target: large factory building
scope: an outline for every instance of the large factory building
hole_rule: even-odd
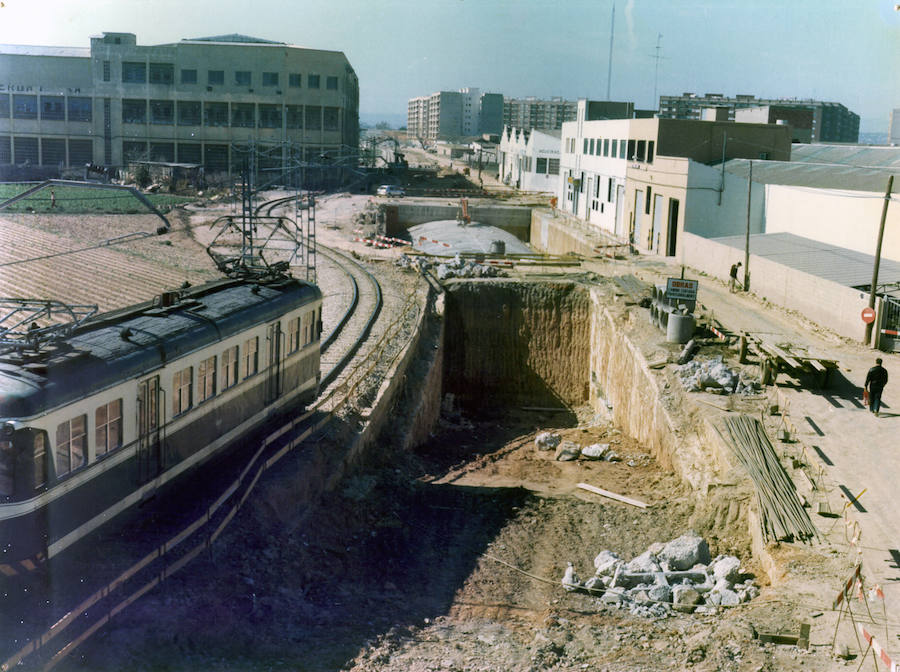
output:
[[[105,33],[92,39],[90,48],[73,48],[0,45],[0,166],[82,167],[88,163],[117,168],[138,160],[204,165],[207,174],[235,172],[250,155],[260,169],[299,166],[320,168],[353,164],[358,151],[358,79],[343,52],[310,49],[238,35],[188,39],[176,43],[150,46],[137,45],[134,33]]]

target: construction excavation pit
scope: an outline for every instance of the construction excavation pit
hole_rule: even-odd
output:
[[[682,380],[654,362],[677,360],[681,349],[647,326],[648,310],[613,280],[588,273],[565,278],[448,280],[429,307],[419,343],[376,441],[335,467],[329,456],[343,452],[347,436],[336,430],[318,437],[313,457],[287,465],[239,515],[239,525],[191,571],[177,575],[85,644],[60,669],[400,670],[604,670],[615,672],[659,669],[730,670],[840,669],[830,651],[804,646],[801,625],[816,617],[804,603],[805,590],[830,570],[829,561],[793,546],[767,551],[751,508],[754,489],[703,410],[691,402]],[[297,495],[332,480],[308,511],[298,512]],[[791,595],[779,582],[785,565],[792,568]],[[737,411],[751,401],[730,397],[725,402]]]

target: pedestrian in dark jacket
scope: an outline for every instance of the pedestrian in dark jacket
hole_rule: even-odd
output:
[[[865,382],[865,388],[868,392],[870,411],[874,413],[877,418],[879,415],[880,405],[882,392],[888,381],[888,375],[887,371],[882,365],[882,358],[876,358],[876,365],[869,370]]]

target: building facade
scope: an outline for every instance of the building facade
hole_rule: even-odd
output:
[[[9,73],[0,87],[0,164],[80,166],[86,163],[120,167],[133,160],[142,160],[202,164],[208,173],[227,173],[240,168],[251,147],[264,168],[341,162],[358,154],[359,88],[355,72],[342,52],[309,49],[237,35],[182,40],[176,43],[150,46],[138,45],[134,33],[105,33],[92,39],[90,48],[0,46],[0,72]]]
[[[413,98],[408,100],[407,134],[424,141],[448,140],[485,134],[499,134],[502,129],[501,123],[503,99],[501,94],[483,93],[477,88],[465,88],[458,91],[440,91],[427,96]]]
[[[523,191],[552,193],[556,194],[559,190],[561,131],[517,129],[506,127],[501,136],[498,161],[499,177],[503,183]]]
[[[586,118],[589,108],[586,101],[579,101],[578,118],[563,125],[560,186],[558,196],[561,209],[648,252],[668,256],[677,255],[679,242],[694,193],[710,193],[721,199],[726,188],[722,159],[739,158],[789,160],[791,148],[790,129],[785,125],[663,119],[590,120]]]
[[[503,114],[502,125],[511,128],[547,130],[559,130],[564,122],[575,120],[577,111],[577,101],[570,101],[557,97],[546,99],[528,97],[526,98],[505,98],[503,104]]]
[[[701,95],[688,92],[678,96],[660,96],[658,117],[670,119],[704,119],[704,108],[723,108],[727,110],[728,120],[738,120],[734,112],[739,109],[772,106],[781,109],[783,115],[787,109],[812,111],[811,131],[811,142],[858,142],[860,117],[839,103],[819,101],[810,99],[769,99],[757,98],[753,95],[741,94],[731,97],[716,93],[708,93]]]

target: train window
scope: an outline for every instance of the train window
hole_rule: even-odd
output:
[[[198,370],[198,404],[213,397],[216,393],[216,356],[213,356],[199,363]]]
[[[66,474],[84,465],[86,454],[86,415],[82,415],[58,425],[56,435],[56,473],[58,477]]]
[[[97,455],[105,454],[121,447],[122,443],[122,400],[118,399],[97,408],[95,412],[95,446]]]
[[[238,373],[239,351],[238,346],[234,346],[224,351],[222,357],[223,389],[227,389],[235,385],[238,381]]]
[[[15,477],[15,455],[12,440],[0,440],[0,500],[12,497],[14,493]]]
[[[45,485],[47,481],[47,440],[45,432],[39,432],[35,435],[34,442],[34,488],[36,489]]]
[[[192,381],[193,367],[189,367],[175,373],[173,377],[173,417],[185,412],[191,408],[192,396]]]
[[[313,341],[313,336],[315,311],[313,311],[304,313],[302,317],[302,345],[306,345]]]
[[[296,351],[300,348],[300,325],[301,317],[290,319],[288,325],[288,353],[292,353]]]
[[[243,377],[247,378],[258,372],[258,337],[254,337],[244,342],[243,365]]]

